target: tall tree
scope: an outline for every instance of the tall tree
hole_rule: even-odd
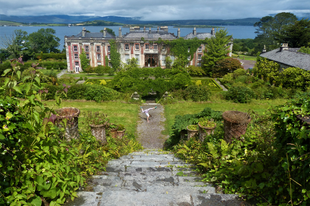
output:
[[[60,45],[59,43],[60,39],[54,35],[56,33],[54,29],[49,28],[45,29],[44,28],[40,29],[36,32],[31,33],[28,37],[29,47],[28,46],[29,54],[30,52],[33,56],[36,53],[41,53],[39,52],[48,53],[52,52],[56,53],[59,53],[58,46]]]
[[[276,36],[279,42],[286,43],[288,43],[290,47],[297,47],[310,46],[310,20],[308,19],[303,19],[299,21],[297,21],[293,24],[285,26],[282,33]]]
[[[256,22],[253,27],[258,27],[255,32],[257,35],[255,39],[255,40],[258,44],[259,50],[260,52],[263,48],[266,44],[267,50],[270,50],[278,47],[278,43],[282,43],[278,41],[277,42],[276,35],[280,35],[284,33],[284,28],[288,25],[294,24],[297,19],[297,18],[294,14],[286,12],[281,12],[283,13],[279,13],[273,17],[271,16],[266,16],[260,19],[260,21]]]
[[[89,67],[90,60],[88,59],[85,51],[84,50],[83,48],[82,51],[80,55],[80,58],[82,70],[84,70],[88,67]]]
[[[2,38],[1,39],[1,43],[0,47],[3,49],[6,49],[9,54],[10,54],[9,58],[18,58],[23,55],[24,55],[27,37],[27,32],[25,31],[19,30],[15,30],[13,34],[9,36],[5,36]]]
[[[206,40],[206,49],[205,53],[203,57],[203,68],[206,73],[208,76],[212,76],[212,68],[217,64],[215,63],[227,57],[227,54],[230,52],[228,43],[231,41],[232,36],[228,34],[227,30],[220,29],[220,30],[215,33],[215,37],[210,38]]]

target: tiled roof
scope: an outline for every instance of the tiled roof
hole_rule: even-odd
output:
[[[196,38],[201,39],[205,40],[204,39],[213,37],[215,36],[210,34],[212,33],[197,33],[197,35],[195,35],[192,33],[189,34],[184,37],[184,39],[191,39]]]
[[[141,38],[144,38],[146,40],[157,40],[160,38],[164,40],[166,39],[167,41],[168,39],[170,40],[178,38],[174,35],[174,34],[166,32],[161,30],[157,32],[158,31],[153,31],[149,32],[147,29],[145,32],[143,30],[139,31],[141,30],[137,31],[132,31],[129,33],[127,33],[123,36],[124,40],[141,40]]]
[[[280,49],[276,49],[265,53],[262,53],[260,56],[276,62],[281,63],[287,65],[291,67],[298,67],[306,70],[310,70],[310,54],[308,54],[297,52],[300,49],[298,48],[288,48],[288,50],[284,50],[280,51]]]
[[[91,33],[87,32],[85,33],[85,37],[82,37],[82,32],[79,33],[79,34],[71,36],[72,39],[72,37],[75,38],[81,38],[79,37],[84,38],[103,38],[103,33],[99,32]],[[106,37],[104,38],[115,38],[114,36],[107,32],[106,33]]]

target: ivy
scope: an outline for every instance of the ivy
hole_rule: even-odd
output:
[[[183,68],[189,61],[187,58],[190,56],[191,61],[193,59],[193,55],[202,44],[206,44],[206,40],[199,40],[198,38],[190,39],[186,40],[182,38],[177,38],[179,39],[171,40],[163,40],[159,39],[159,40],[155,42],[158,44],[165,45],[169,46],[170,50],[170,53],[174,55],[176,57],[182,62],[181,65]]]
[[[117,46],[116,41],[112,39],[112,40],[109,41],[110,47],[110,54],[111,58],[110,62],[112,66],[115,72],[120,66],[120,55],[117,50]]]

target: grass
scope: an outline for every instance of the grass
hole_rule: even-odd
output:
[[[214,110],[219,111],[235,110],[245,112],[252,110],[262,115],[266,111],[273,106],[284,104],[287,100],[283,99],[267,100],[254,100],[250,103],[247,104],[235,103],[224,100],[215,99],[209,102],[197,103],[199,102],[182,102],[174,104],[165,105],[165,116],[166,118],[165,131],[163,131],[163,134],[169,134],[172,126],[174,124],[175,116],[177,115],[194,114],[202,111],[204,108],[209,107]]]
[[[255,56],[240,55],[239,54],[239,58],[237,54],[233,54],[232,58],[233,57],[234,58],[238,58],[242,60],[247,60],[256,61],[257,57]]]
[[[83,116],[83,112],[92,111],[100,111],[108,115],[108,119],[110,120],[110,123],[121,124],[125,126],[127,132],[131,133],[136,134],[137,122],[138,120],[139,106],[135,104],[129,104],[118,102],[107,102],[97,103],[93,101],[63,101],[60,107],[56,107],[54,101],[45,101],[44,103],[53,108],[56,109],[63,107],[74,107],[80,109],[81,113],[80,115],[79,128],[84,128],[88,125],[82,125]]]
[[[106,75],[98,75],[95,73],[82,73],[74,74],[76,73],[69,74],[71,73],[67,73],[61,76],[64,77],[85,77],[89,78],[102,79],[112,79],[113,77],[113,76],[105,74]]]

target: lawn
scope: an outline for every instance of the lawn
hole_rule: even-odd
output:
[[[239,57],[237,54],[233,54],[232,58],[233,57],[234,58],[238,58],[242,60],[247,60],[256,61],[257,59],[257,57],[255,56],[239,55]]]
[[[57,107],[53,106],[55,105],[54,101],[45,101],[44,103],[54,108],[55,109],[63,107],[74,107],[80,109],[81,112],[80,117],[81,121],[79,121],[79,128],[85,128],[83,127],[87,126],[82,124],[83,117],[83,113],[89,111],[100,111],[108,115],[108,119],[109,119],[111,123],[119,124],[123,124],[125,127],[127,132],[131,133],[136,134],[137,122],[138,120],[139,106],[135,104],[129,104],[118,102],[107,102],[97,103],[93,101],[63,101],[61,105],[61,107]]]
[[[175,116],[178,115],[192,114],[197,113],[203,110],[204,108],[209,107],[214,110],[219,111],[235,110],[245,112],[252,110],[262,115],[266,111],[273,106],[284,104],[288,100],[282,99],[277,99],[275,100],[254,100],[250,103],[247,104],[235,103],[223,100],[213,100],[209,102],[198,103],[196,102],[182,102],[174,104],[165,105],[165,113],[166,121],[164,134],[169,134],[171,128],[174,123]]]

